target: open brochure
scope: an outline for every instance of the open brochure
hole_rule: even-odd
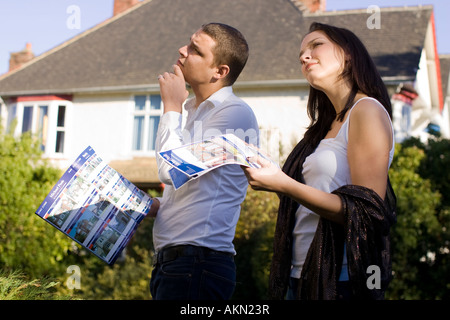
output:
[[[94,254],[109,265],[114,263],[131,238],[139,224],[150,210],[152,199],[113,169],[99,157],[90,145],[79,156],[59,180],[37,210],[36,214]]]
[[[159,152],[159,155],[172,167],[169,172],[174,188],[177,189],[184,185],[189,181],[198,177],[212,170],[223,165],[234,164],[251,167],[260,167],[257,163],[252,162],[247,159],[250,157],[259,156],[274,163],[274,162],[262,153],[255,147],[248,144],[233,134],[225,134],[205,140],[184,145],[170,150]]]

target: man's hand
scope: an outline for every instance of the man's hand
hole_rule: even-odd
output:
[[[152,198],[153,202],[152,202],[150,210],[147,215],[150,217],[156,217],[158,210],[159,210],[160,204],[159,200],[156,198]]]
[[[182,71],[178,65],[173,65],[174,73],[165,72],[164,74],[158,76],[162,101],[164,105],[164,113],[171,111],[182,113],[182,106],[184,102],[187,98],[189,93],[186,89],[186,85],[184,77]]]

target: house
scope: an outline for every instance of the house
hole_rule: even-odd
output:
[[[17,119],[16,135],[30,130],[41,138],[44,155],[61,168],[66,168],[87,145],[91,145],[109,164],[142,189],[159,187],[154,148],[155,135],[162,109],[157,76],[171,68],[178,56],[178,48],[187,43],[191,34],[204,23],[213,21],[227,23],[241,30],[249,42],[250,56],[247,65],[234,87],[235,92],[251,106],[257,116],[261,129],[262,147],[277,160],[282,161],[285,155],[302,136],[309,122],[306,112],[306,106],[309,87],[301,72],[298,57],[301,40],[313,20],[349,28],[365,42],[392,96],[405,84],[412,84],[421,98],[420,108],[411,112],[413,135],[421,135],[433,119],[437,119],[443,133],[448,134],[448,116],[445,112],[439,61],[437,53],[432,6],[375,9],[375,14],[367,9],[325,12],[325,1],[309,0],[169,0],[115,0],[115,13],[113,17],[0,77],[0,112],[2,124],[9,127],[13,119]],[[378,13],[381,18],[374,27],[368,23]],[[416,119],[423,119],[425,114],[426,121],[415,126]]]
[[[425,141],[429,136],[428,132],[431,126],[445,137],[450,137],[449,127],[450,123],[446,111],[449,106],[445,104],[441,72],[440,61],[437,49],[434,15],[432,6],[416,6],[418,7],[379,8],[331,12],[325,12],[317,14],[305,14],[305,22],[314,20],[344,27],[355,32],[365,44],[373,59],[392,97],[394,124],[396,131],[397,142],[401,142],[406,136],[415,136]],[[417,94],[417,98],[409,102],[409,108],[405,108],[405,101],[396,99],[403,86],[412,87]],[[373,15],[379,13],[380,27],[372,27],[371,22]],[[407,132],[402,131],[402,124],[409,121]]]
[[[441,69],[441,78],[442,88],[444,103],[444,107],[442,113],[442,121],[445,121],[446,119],[450,119],[449,111],[450,105],[450,54],[440,54],[439,57]],[[447,138],[449,134],[448,131],[443,134]]]

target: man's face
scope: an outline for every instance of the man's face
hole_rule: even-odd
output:
[[[213,49],[215,45],[215,41],[209,36],[200,30],[199,30],[191,36],[190,43],[184,46],[179,49],[180,58],[178,59],[177,64],[181,69],[185,78],[186,82],[193,86],[195,86],[210,83],[213,76],[217,70],[216,66],[214,66],[214,60]]]

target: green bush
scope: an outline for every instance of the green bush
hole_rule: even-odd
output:
[[[15,138],[0,128],[0,271],[0,299],[59,299],[67,297],[85,299],[150,299],[149,284],[152,268],[152,234],[153,218],[144,219],[127,248],[125,257],[117,261],[113,267],[108,266],[37,216],[35,211],[61,175],[61,171],[52,167],[42,159],[38,141],[28,134]],[[432,138],[426,145],[414,138],[397,146],[393,164],[390,170],[390,176],[398,201],[397,213],[398,221],[392,230],[393,262],[394,278],[387,292],[387,299],[450,299],[450,170],[450,140]],[[279,201],[275,193],[256,191],[249,188],[236,229],[235,243],[238,284],[233,299],[267,299],[268,278],[273,249],[272,244]],[[66,269],[71,265],[77,265],[80,269],[81,289],[70,290],[64,284],[68,276]],[[21,274],[6,271],[21,269]],[[150,190],[153,196],[159,195]]]
[[[398,221],[393,230],[393,262],[394,278],[387,296],[392,299],[450,299],[450,258],[449,254],[450,242],[449,176],[450,158],[450,140],[442,139],[430,139],[427,144],[422,143],[417,139],[413,138],[397,146],[394,162],[390,172],[391,179],[398,198],[398,206],[397,211]]]
[[[0,300],[68,300],[72,298],[68,296],[57,295],[56,288],[59,284],[59,283],[47,278],[30,280],[22,273],[18,271],[14,271],[9,273],[4,272],[0,272]]]
[[[240,218],[236,228],[236,234],[234,242],[237,254],[235,259],[237,268],[237,286],[232,299],[267,299],[268,282],[271,260],[273,252],[273,238],[279,202],[278,196],[274,193],[258,191],[255,191],[249,188],[245,199],[242,205]]]
[[[71,242],[63,234],[52,228],[35,214],[35,211],[61,175],[60,170],[54,168],[41,158],[40,143],[29,134],[24,134],[17,139],[10,133],[6,133],[0,128],[0,259],[0,269],[12,269],[21,268],[24,273],[32,277],[39,278],[43,276],[62,272],[61,264],[71,247]]]

